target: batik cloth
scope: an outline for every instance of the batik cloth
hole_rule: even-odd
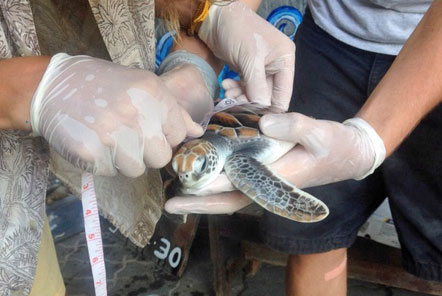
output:
[[[49,155],[51,155],[50,166],[54,173],[72,189],[74,193],[79,193],[81,171],[50,151],[45,139],[34,137],[23,131],[1,130],[0,136],[0,295],[28,295],[32,286],[44,220],[46,187],[48,176]],[[89,8],[92,13],[102,37],[109,57],[116,63],[153,71],[154,67],[154,0],[89,0]],[[98,203],[101,213],[113,223],[123,234],[140,247],[146,245],[153,233],[155,225],[161,215],[162,201],[161,179],[157,170],[147,170],[143,176],[133,179],[118,176],[110,178],[100,177],[95,178]],[[45,6],[57,6],[63,8],[68,2],[60,1],[0,0],[0,58],[40,55],[42,50],[39,45],[40,33],[34,23],[34,14],[52,10],[38,8]],[[75,18],[77,11],[73,9],[70,16]],[[78,21],[80,27],[85,25]]]

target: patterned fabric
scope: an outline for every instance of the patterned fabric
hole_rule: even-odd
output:
[[[101,214],[116,226],[119,231],[136,245],[142,248],[146,245],[153,234],[156,224],[162,214],[163,202],[162,183],[159,170],[153,169],[147,169],[143,175],[137,178],[130,178],[120,175],[113,177],[94,176],[98,204]],[[155,67],[154,0],[89,0],[92,11],[104,40],[106,46],[113,61],[125,65],[145,69],[152,71]],[[80,186],[81,171],[66,161],[53,151],[51,151],[51,169],[75,194],[79,195],[81,191]]]
[[[49,152],[46,142],[41,138],[30,137],[25,132],[0,130],[0,238],[0,295],[28,295],[32,286],[43,223],[45,193],[48,174],[48,162]],[[126,0],[90,0],[90,4],[104,41],[113,61],[126,65],[150,70],[154,70],[154,1]],[[101,212],[137,245],[144,246],[148,241],[161,214],[160,206],[162,201],[161,182],[158,171],[150,169],[143,177],[131,179],[120,176],[113,178],[96,178],[98,199]],[[40,55],[40,52],[30,4],[41,3],[37,0],[31,3],[27,0],[2,0],[0,4],[0,59],[22,56]],[[81,172],[69,165],[60,160],[52,162],[52,167],[71,172],[72,179],[66,178],[74,188],[80,184],[79,177]]]
[[[44,200],[48,175],[47,165],[48,161],[48,153],[45,143],[39,138],[28,137],[25,133],[14,131],[0,131],[0,235],[2,239],[0,243],[0,295],[15,295],[26,295],[30,292],[36,264],[36,256],[39,247],[45,207]]]
[[[46,144],[38,138],[28,137],[26,133],[15,131],[0,131],[0,235],[1,239],[0,244],[0,295],[26,295],[30,292],[36,264],[36,257],[40,242],[45,207],[44,202],[46,188],[48,155]],[[9,58],[15,56],[23,56],[36,55],[40,53],[29,3],[25,0],[18,1],[8,0],[0,2],[0,58]]]
[[[3,58],[15,56],[26,56],[39,55],[40,53],[35,28],[33,24],[32,14],[28,0],[5,0],[0,2],[0,15],[1,13],[0,21],[1,25],[0,42],[0,58]]]
[[[133,0],[129,1],[109,0],[89,0],[91,7],[99,28],[111,57],[114,62],[124,65],[153,71],[155,44],[154,21],[154,0]]]

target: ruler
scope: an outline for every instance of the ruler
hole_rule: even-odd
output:
[[[95,192],[93,175],[91,173],[83,172],[82,177],[82,202],[85,231],[89,257],[93,276],[95,292],[95,296],[107,296],[106,274],[103,248],[100,224],[99,215]]]

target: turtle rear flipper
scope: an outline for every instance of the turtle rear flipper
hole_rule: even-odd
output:
[[[225,164],[224,169],[226,174],[233,185],[247,196],[270,212],[295,221],[305,223],[322,221],[329,214],[329,210],[323,202],[309,194],[295,187],[284,180],[278,177],[265,166],[253,158],[247,156],[239,153],[229,156]]]

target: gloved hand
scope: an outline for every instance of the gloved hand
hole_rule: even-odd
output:
[[[341,123],[324,120],[317,120],[298,113],[288,113],[284,114],[275,114],[263,116],[260,121],[260,128],[265,135],[281,140],[293,142],[299,144],[269,167],[289,182],[300,188],[316,186],[348,179],[361,179],[372,173],[383,161],[385,157],[385,148],[382,140],[371,126],[361,118],[353,118]],[[231,213],[240,209],[250,203],[249,199],[237,191],[225,193],[220,192],[232,190],[233,186],[228,181],[225,176],[221,176],[205,189],[197,194],[212,194],[208,196],[176,197],[171,199],[167,202],[165,207],[168,212],[175,213]]]
[[[165,165],[169,162],[172,152],[171,147],[177,145],[188,135],[196,136],[201,135],[202,130],[178,104],[159,77],[152,73],[144,70],[132,69],[106,61],[86,56],[70,56],[66,54],[57,54],[51,60],[34,95],[31,106],[31,125],[34,134],[43,136],[62,157],[81,168],[100,175],[115,175],[118,171],[127,176],[133,177],[141,175],[147,167],[157,168]]]
[[[214,107],[213,101],[216,96],[218,88],[218,81],[215,73],[209,64],[201,58],[184,50],[178,50],[168,55],[158,68],[158,73],[166,86],[167,86],[172,95],[176,98],[179,105],[187,111],[195,122],[201,123],[206,116],[210,115]]]
[[[200,27],[198,34],[201,40],[206,43],[215,55],[229,64],[232,68],[240,73],[246,96],[248,100],[267,106],[272,105],[286,111],[290,101],[294,76],[294,67],[295,45],[290,39],[238,0],[226,5],[211,5],[208,15]]]

